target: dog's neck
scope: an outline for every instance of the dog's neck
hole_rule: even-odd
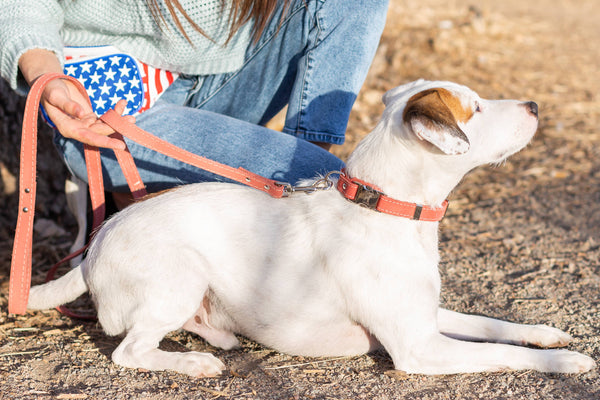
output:
[[[348,160],[346,170],[349,176],[359,178],[379,187],[387,195],[399,200],[437,207],[445,200],[451,191],[459,182],[467,171],[453,171],[444,161],[445,156],[432,153],[410,131],[394,132],[393,129],[399,129],[388,119],[383,119],[374,129],[357,147]]]

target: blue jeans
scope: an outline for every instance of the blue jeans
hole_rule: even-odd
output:
[[[186,150],[235,167],[241,167],[270,178],[291,183],[343,167],[342,161],[309,141],[342,144],[350,111],[363,82],[375,52],[384,26],[388,0],[294,0],[285,12],[280,8],[257,42],[250,45],[246,53],[244,67],[233,73],[205,76],[180,76],[163,94],[153,107],[136,118],[138,126]],[[159,154],[128,141],[128,145],[149,192],[178,185],[203,181],[220,181],[224,179]],[[54,141],[72,173],[87,181],[82,146],[57,134]],[[106,189],[113,191],[126,191],[126,184],[112,151],[103,149],[102,156]],[[261,126],[279,112],[287,103],[288,108],[283,134]]]

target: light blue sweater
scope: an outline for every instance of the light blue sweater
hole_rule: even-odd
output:
[[[199,75],[231,72],[240,68],[250,39],[251,23],[247,24],[241,28],[225,47],[224,43],[229,35],[229,5],[221,12],[221,0],[179,0],[191,19],[213,40],[207,38],[193,28],[181,14],[179,18],[193,45],[180,33],[162,0],[158,1],[165,22],[159,27],[155,21],[145,0],[0,0],[0,73],[10,84],[12,88],[22,92],[26,91],[27,86],[18,73],[18,60],[23,53],[32,48],[41,48],[53,51],[64,64],[62,50],[64,45],[79,46],[112,45],[154,67],[180,73]]]

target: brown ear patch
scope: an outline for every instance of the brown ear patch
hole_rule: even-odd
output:
[[[414,95],[409,99],[403,116],[406,122],[409,113],[416,113],[427,116],[436,122],[450,126],[459,122],[467,122],[473,115],[473,110],[470,108],[465,108],[458,98],[449,91],[442,88],[435,88],[420,92]]]
[[[403,121],[410,125],[414,133],[422,139],[428,141],[436,146],[446,154],[460,154],[469,149],[469,140],[458,125],[458,121],[465,122],[469,120],[473,114],[472,110],[464,108],[459,99],[446,89],[434,88],[417,93],[409,99],[403,113]]]
[[[466,107],[461,103],[460,99],[453,95],[452,93],[445,89],[440,88],[436,90],[443,102],[450,110],[454,116],[456,121],[464,123],[471,119],[473,115],[473,111],[470,107]]]

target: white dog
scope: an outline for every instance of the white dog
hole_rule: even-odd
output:
[[[158,343],[168,332],[182,328],[196,333],[215,346],[228,349],[239,345],[235,332],[282,352],[308,356],[359,355],[383,346],[393,360],[395,368],[409,373],[442,374],[519,369],[572,373],[591,370],[595,364],[591,358],[568,350],[546,350],[515,346],[527,344],[543,347],[565,346],[572,338],[560,330],[542,325],[526,326],[478,316],[465,315],[439,308],[440,278],[438,270],[438,222],[391,215],[371,209],[381,197],[416,203],[415,212],[442,206],[448,194],[469,170],[484,163],[497,163],[527,145],[537,129],[537,105],[532,102],[484,100],[468,88],[453,83],[420,81],[393,89],[383,97],[387,106],[380,122],[349,158],[344,177],[365,180],[387,195],[359,185],[364,193],[356,201],[367,207],[349,201],[334,188],[307,195],[299,194],[276,200],[259,191],[236,184],[206,183],[184,186],[128,207],[106,222],[96,236],[82,264],[58,280],[31,289],[29,309],[45,309],[69,302],[89,290],[96,304],[100,323],[108,335],[127,334],[111,356],[118,365],[153,370],[169,369],[194,376],[215,376],[226,366],[211,354],[195,352],[180,353],[158,350]]]

